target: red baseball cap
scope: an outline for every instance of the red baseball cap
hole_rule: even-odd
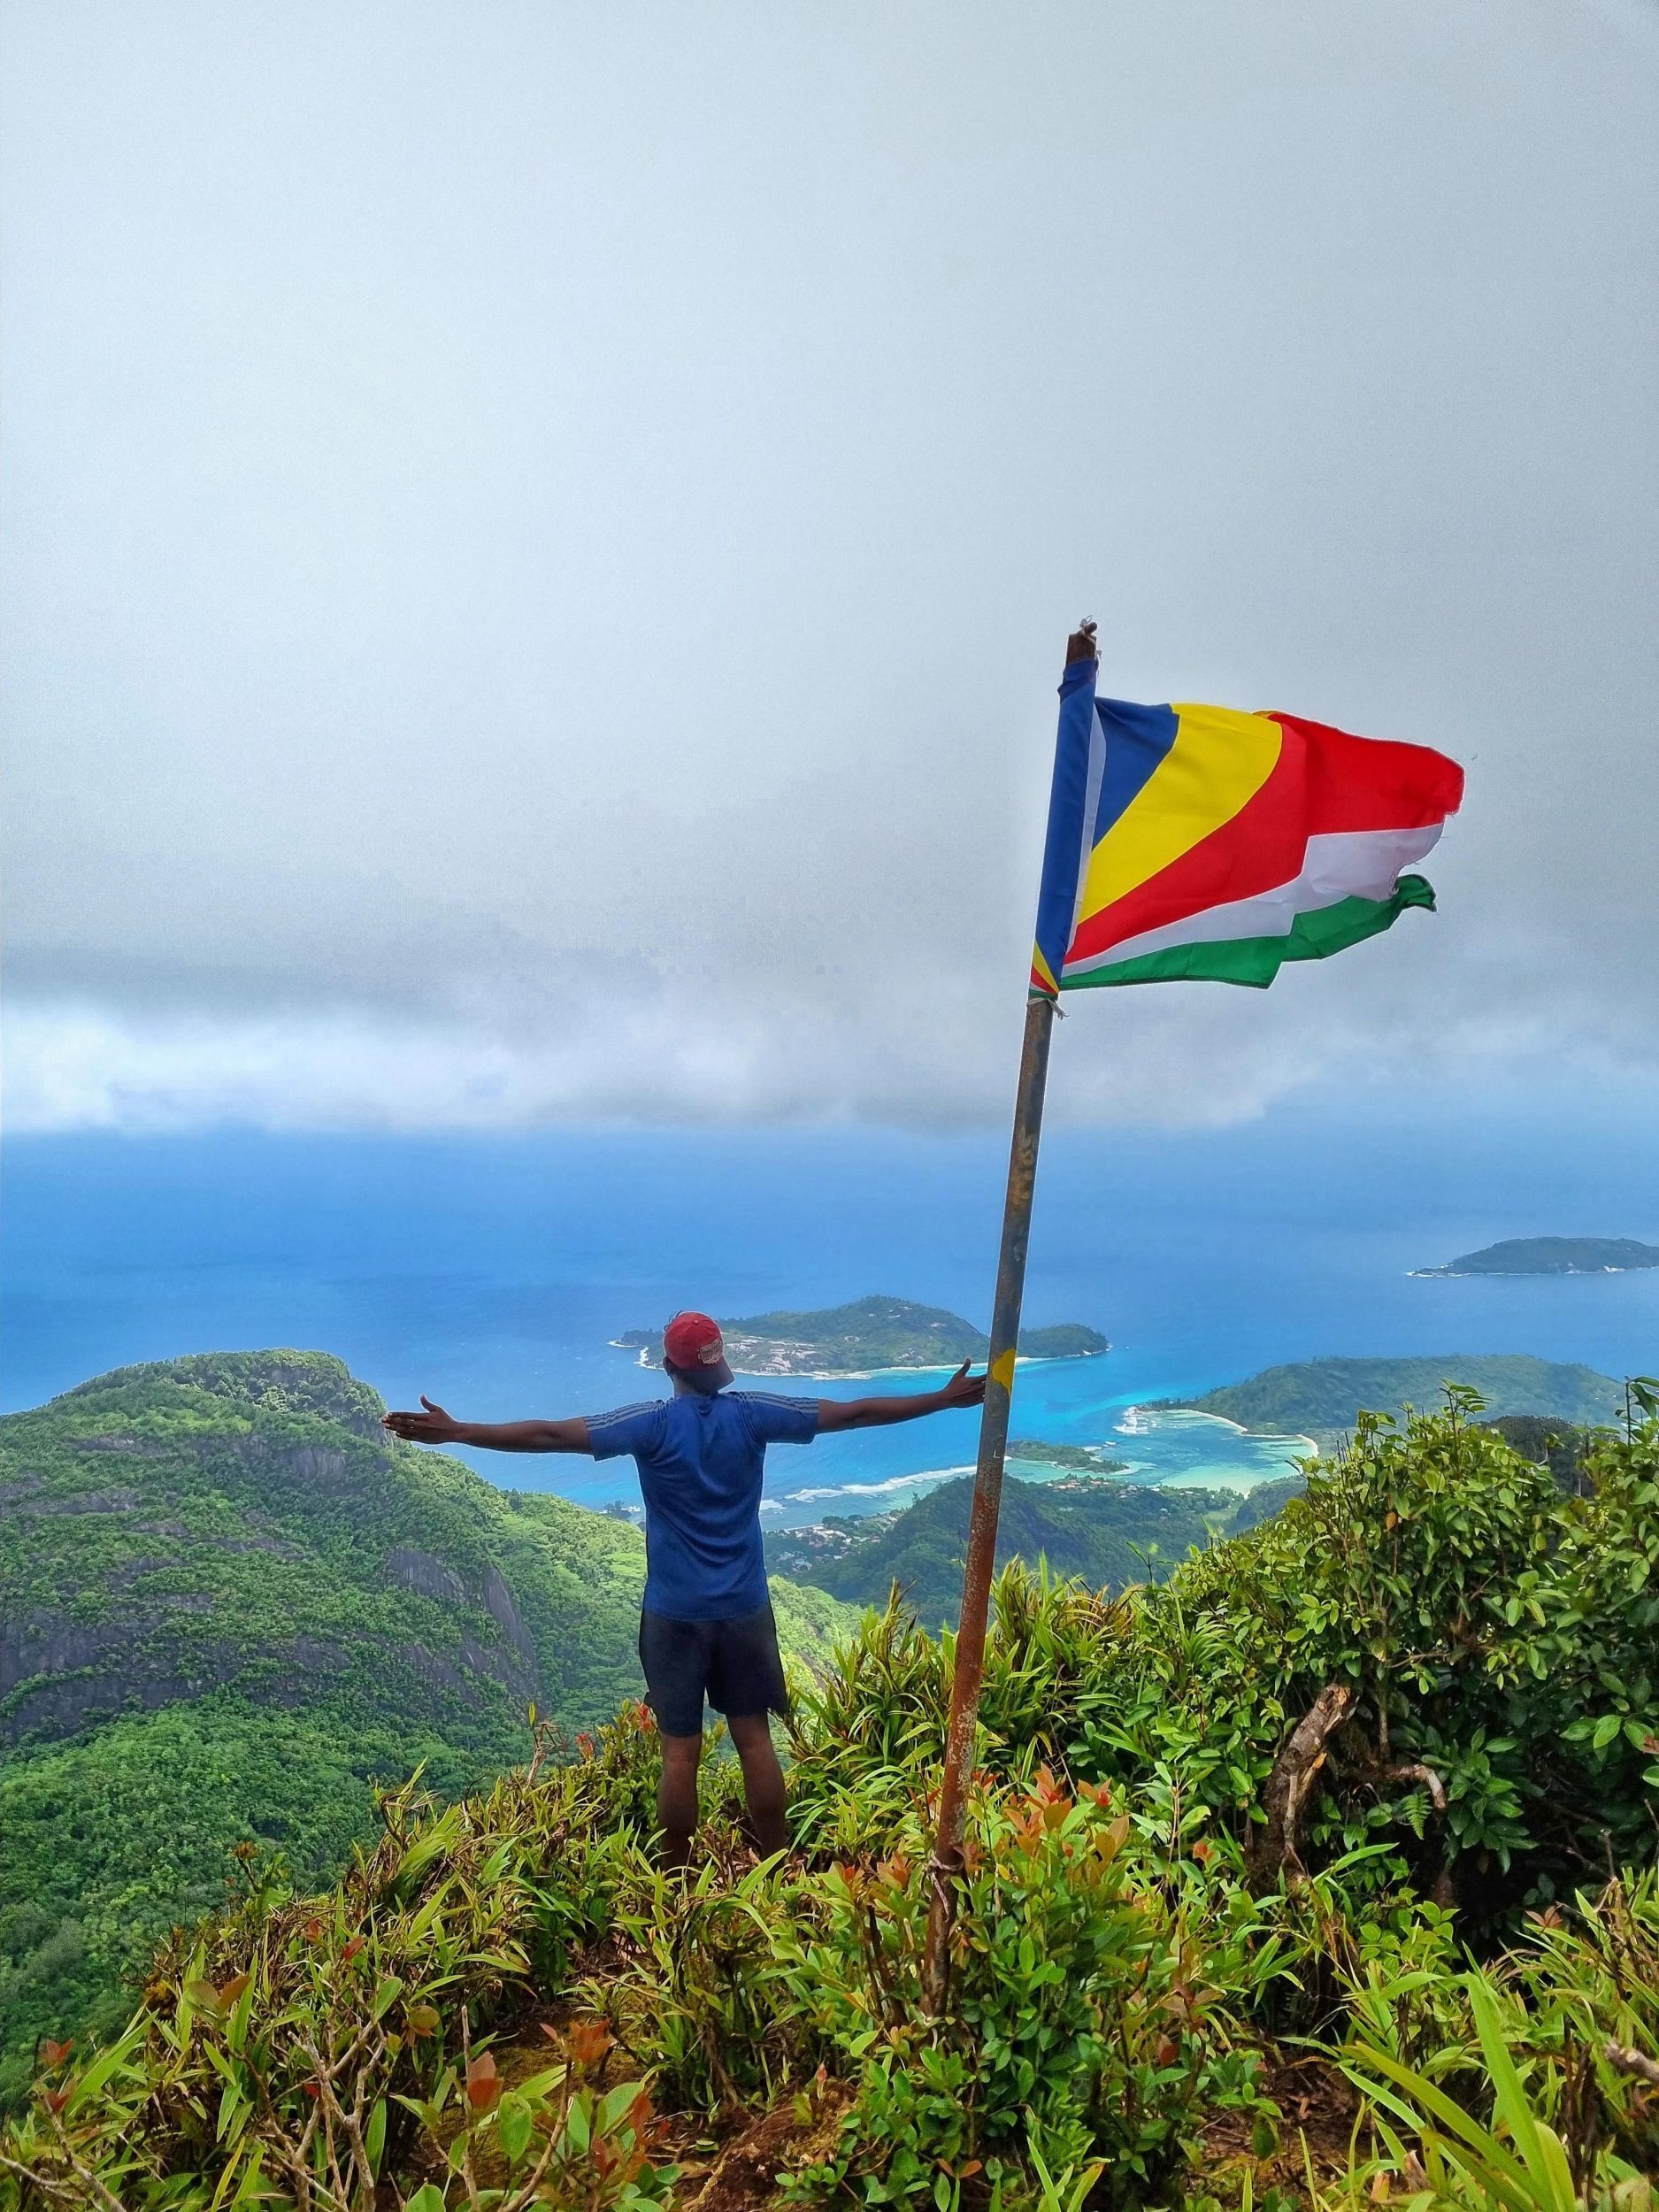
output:
[[[731,1381],[731,1371],[726,1362],[722,1336],[718,1322],[702,1312],[687,1311],[676,1314],[664,1330],[664,1352],[666,1361],[695,1379],[701,1374],[721,1384]]]

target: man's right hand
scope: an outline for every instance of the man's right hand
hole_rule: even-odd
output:
[[[383,1417],[382,1426],[406,1441],[429,1446],[439,1446],[453,1442],[458,1438],[462,1427],[442,1408],[423,1395],[420,1401],[424,1412],[389,1411]]]
[[[971,1409],[982,1405],[986,1393],[987,1374],[971,1375],[972,1362],[964,1362],[937,1394],[938,1409]]]
[[[972,1362],[964,1362],[942,1388],[931,1392],[841,1401],[825,1399],[818,1401],[818,1433],[827,1433],[909,1421],[943,1410],[976,1409],[984,1402],[987,1375],[972,1375]]]

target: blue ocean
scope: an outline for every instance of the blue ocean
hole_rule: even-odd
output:
[[[4,1406],[27,1407],[110,1367],[193,1351],[288,1345],[333,1350],[396,1406],[430,1397],[468,1419],[591,1412],[659,1393],[664,1380],[609,1340],[690,1305],[733,1317],[890,1292],[987,1321],[1006,1156],[1004,1138],[849,1129],[550,1132],[502,1139],[212,1135],[25,1138],[4,1153]],[[1288,1107],[1232,1129],[1053,1131],[1046,1139],[1025,1303],[1028,1322],[1086,1321],[1113,1340],[1110,1356],[1019,1367],[1014,1433],[1105,1448],[1141,1480],[1244,1486],[1283,1470],[1287,1447],[1202,1417],[1147,1414],[1148,1401],[1192,1394],[1277,1362],[1324,1356],[1528,1352],[1624,1374],[1659,1369],[1659,1274],[1422,1281],[1408,1271],[1505,1236],[1543,1233],[1659,1235],[1659,1139],[1644,1101],[1613,1093],[1587,1104],[1520,1097],[1407,1109],[1376,1093],[1359,1108]],[[961,1413],[771,1453],[765,1498],[770,1526],[890,1509],[972,1459],[975,1417]],[[638,1502],[631,1463],[468,1455],[492,1480],[550,1488],[591,1506]],[[783,1387],[851,1395],[872,1386],[845,1380]]]

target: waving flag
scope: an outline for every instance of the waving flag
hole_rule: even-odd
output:
[[[1094,698],[1095,662],[1078,661],[1066,669],[1031,983],[1033,993],[1180,979],[1217,980],[1265,987],[1286,960],[1323,958],[1387,928],[1407,906],[1433,907],[1430,884],[1408,870],[1427,854],[1463,797],[1463,771],[1448,758],[1421,746],[1356,737],[1299,718],[1199,705],[1140,705]]]

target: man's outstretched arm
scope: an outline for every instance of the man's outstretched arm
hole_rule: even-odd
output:
[[[826,1399],[818,1402],[818,1433],[897,1424],[944,1410],[977,1408],[982,1403],[986,1388],[986,1376],[971,1377],[971,1363],[964,1363],[946,1385],[935,1391],[897,1395],[868,1397],[848,1401]]]
[[[587,1420],[580,1417],[553,1421],[534,1420],[501,1424],[466,1423],[454,1420],[446,1410],[422,1395],[423,1412],[392,1411],[383,1416],[383,1426],[404,1440],[428,1446],[459,1444],[510,1452],[532,1453],[585,1453],[591,1450]]]

